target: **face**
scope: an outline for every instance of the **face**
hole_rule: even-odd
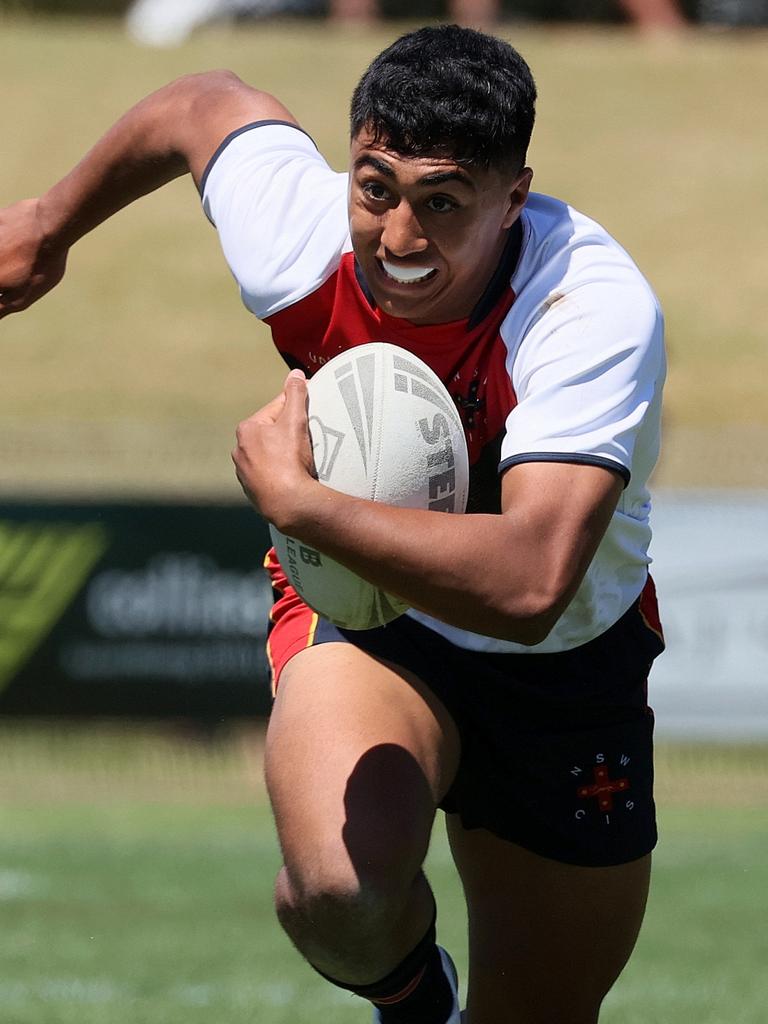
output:
[[[506,241],[506,232],[520,214],[529,190],[532,173],[527,167],[513,178],[499,170],[461,166],[453,158],[440,156],[406,157],[395,152],[363,131],[353,141],[351,149],[349,216],[353,248],[377,305],[386,312],[416,324],[444,323],[468,317],[482,295],[497,265]]]

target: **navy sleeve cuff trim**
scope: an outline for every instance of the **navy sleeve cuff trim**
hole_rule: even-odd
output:
[[[240,135],[255,128],[274,125],[281,125],[292,128],[305,134],[315,144],[313,140],[306,131],[291,122],[272,119],[274,120],[263,120],[246,124],[227,135],[217,148],[205,167],[199,186],[199,194],[203,195],[209,174],[218,158],[231,142]]]
[[[531,452],[508,457],[499,464],[499,473],[503,472],[512,466],[532,462],[552,462],[596,466],[610,470],[618,474],[624,481],[624,486],[627,486],[631,478],[631,473],[626,467],[608,458],[586,454],[575,453]]]

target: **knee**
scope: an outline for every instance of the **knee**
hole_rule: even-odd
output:
[[[346,871],[340,867],[300,872],[283,867],[278,876],[275,891],[275,905],[278,918],[284,930],[301,949],[316,946],[345,960],[357,952],[363,955],[378,944],[395,926],[407,901],[407,891],[394,879],[378,874],[357,875],[350,866]]]

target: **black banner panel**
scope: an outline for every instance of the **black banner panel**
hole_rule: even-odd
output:
[[[247,506],[112,504],[52,504],[0,502],[0,715],[182,717],[209,721],[268,713],[271,697],[265,641],[272,594],[262,566],[269,543],[268,525]]]

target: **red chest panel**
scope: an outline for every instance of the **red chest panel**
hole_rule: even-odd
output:
[[[401,346],[421,358],[440,376],[461,412],[467,439],[471,469],[469,511],[500,511],[500,487],[497,473],[500,447],[507,416],[517,403],[505,364],[506,349],[498,330],[515,297],[507,287],[483,321],[470,327],[466,320],[441,325],[415,326],[372,307],[357,281],[353,253],[344,256],[337,272],[315,292],[267,320],[277,348],[290,367],[300,367],[310,376],[324,363],[348,348],[374,341],[386,341]]]

